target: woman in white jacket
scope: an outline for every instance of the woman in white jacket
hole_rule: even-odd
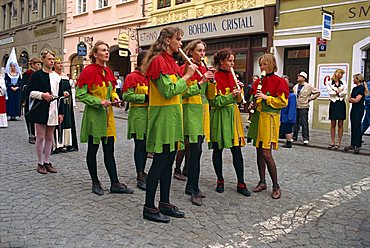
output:
[[[346,110],[345,97],[347,94],[347,88],[341,80],[345,72],[341,69],[337,69],[334,73],[332,77],[332,81],[327,83],[326,86],[329,93],[330,104],[329,107],[329,118],[331,121],[331,142],[328,148],[330,149],[332,148],[339,149],[341,144],[343,132],[343,124],[346,117]],[[335,131],[337,122],[338,124],[338,144],[335,143]]]

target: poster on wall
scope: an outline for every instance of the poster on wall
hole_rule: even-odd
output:
[[[349,70],[349,64],[345,63],[341,64],[319,64],[318,67],[318,73],[317,77],[318,87],[321,93],[319,98],[322,99],[329,99],[329,94],[327,90],[326,85],[331,83],[333,74],[334,73],[336,69],[340,69],[344,70],[345,74],[344,74],[342,79],[341,80],[346,86],[348,85],[348,81],[349,75],[348,76]]]

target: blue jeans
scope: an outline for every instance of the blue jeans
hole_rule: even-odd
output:
[[[364,118],[362,122],[361,129],[362,135],[363,135],[370,125],[370,106],[365,106],[365,114]]]

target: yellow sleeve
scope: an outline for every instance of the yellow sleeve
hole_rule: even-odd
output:
[[[206,95],[207,99],[211,100],[217,95],[217,91],[216,82],[214,83],[207,83]]]
[[[114,88],[111,93],[111,101],[113,102],[115,99],[120,100],[118,94],[116,93],[116,89]]]
[[[272,107],[273,108],[278,109],[286,107],[288,104],[288,99],[286,98],[284,93],[283,92],[280,96],[276,97],[268,96],[267,101],[266,99],[266,104]]]

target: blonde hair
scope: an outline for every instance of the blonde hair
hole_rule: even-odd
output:
[[[105,45],[109,50],[109,45],[103,41],[99,40],[94,44],[94,45],[89,54],[89,57],[92,63],[96,63],[96,58],[93,54],[98,52],[98,47],[101,45]]]
[[[166,38],[170,38],[183,36],[184,33],[183,30],[177,27],[168,27],[162,29],[156,41],[152,44],[150,48],[147,52],[143,60],[143,62],[141,68],[142,72],[145,73],[148,67],[154,58],[156,56],[167,50],[167,47]]]
[[[333,72],[332,80],[334,81],[338,81],[337,75],[339,74],[344,75],[345,71],[342,69],[336,69],[334,73]]]
[[[268,66],[271,71],[276,72],[278,70],[276,60],[273,54],[268,53],[263,55],[259,58],[259,65],[260,65],[262,60],[265,60],[267,62]]]
[[[41,58],[44,59],[45,59],[46,55],[49,54],[51,54],[54,58],[56,56],[54,52],[48,49],[47,49],[41,52]]]
[[[358,74],[353,75],[353,78],[357,78],[355,79],[359,80],[360,83],[364,85],[365,90],[365,94],[367,97],[370,93],[366,83],[362,74],[358,73]]]

